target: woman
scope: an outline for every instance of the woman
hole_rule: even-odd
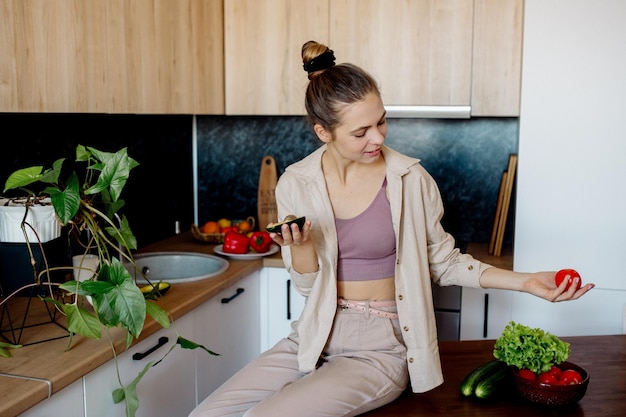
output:
[[[431,291],[431,284],[507,289],[527,292],[553,302],[577,299],[594,286],[588,283],[577,291],[574,284],[566,291],[566,280],[557,288],[554,283],[555,272],[517,273],[492,267],[456,250],[454,240],[442,227],[443,204],[435,182],[417,161],[385,146],[386,125],[385,112],[378,88],[370,75],[352,64],[335,65],[334,53],[324,45],[311,41],[302,47],[303,63],[310,79],[305,101],[308,117],[323,146],[302,160],[288,167],[280,179],[276,191],[279,219],[291,214],[308,218],[301,231],[297,225],[283,225],[281,234],[272,234],[272,239],[282,247],[282,256],[296,289],[307,298],[306,305],[291,334],[244,368],[206,399],[191,415],[197,416],[354,416],[391,402],[403,392],[409,382],[414,392],[425,392],[443,383]]]

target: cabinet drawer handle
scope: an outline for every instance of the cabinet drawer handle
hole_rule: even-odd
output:
[[[226,297],[221,299],[221,303],[224,304],[231,302],[232,300],[242,294],[245,290],[244,288],[237,288],[236,293],[234,294],[230,297],[226,298]]]
[[[291,281],[289,278],[286,282],[286,293],[287,307],[286,316],[287,320],[291,320],[291,308],[290,310],[291,300],[290,293]]]
[[[485,294],[484,297],[484,311],[483,332],[483,337],[487,339],[488,331],[488,318],[489,298],[489,294]]]
[[[163,336],[159,338],[157,344],[151,348],[144,352],[138,352],[134,354],[133,353],[132,359],[135,360],[141,360],[143,359],[164,345],[169,341],[168,337]]]

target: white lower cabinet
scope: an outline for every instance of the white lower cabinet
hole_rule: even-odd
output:
[[[83,380],[79,379],[63,389],[53,394],[52,396],[36,405],[20,415],[20,417],[44,417],[61,416],[84,417],[83,388]]]
[[[496,339],[500,336],[506,325],[511,321],[533,328],[540,328],[559,337],[576,336],[605,335],[626,333],[626,291],[595,288],[577,300],[553,303],[530,294],[513,291],[469,288],[465,287],[462,292],[461,325],[461,340]]]
[[[599,335],[626,334],[626,291],[594,288],[579,299],[572,301],[552,303],[525,293],[514,293],[512,300],[512,320],[531,327],[539,327],[559,337],[572,336]]]
[[[202,350],[195,350],[195,363],[197,379],[197,402],[200,402],[246,364],[259,355],[260,325],[259,313],[260,309],[260,272],[257,271],[222,292],[193,311],[194,327],[194,341],[205,346],[221,356],[214,356]]]
[[[158,361],[178,339],[173,326],[168,329],[162,329],[117,357],[118,365],[112,360],[84,376],[85,417],[126,417],[124,403],[114,404],[111,395],[114,389],[119,387],[117,370],[124,385],[129,384],[150,361]],[[140,405],[136,417],[161,417],[186,416],[195,406],[195,388],[194,351],[181,348],[177,345],[163,361],[150,369],[136,387]],[[188,314],[174,321],[175,327],[181,336],[189,338],[193,331],[193,316]],[[147,355],[141,359],[136,356]]]
[[[504,328],[511,319],[511,307],[512,291],[464,287],[462,291],[460,340],[496,339],[500,336]]]
[[[291,323],[298,319],[304,307],[305,302],[305,298],[297,292],[291,282],[289,274],[285,268],[269,267],[261,269],[261,351],[265,351],[281,339],[288,336],[291,330]]]
[[[119,387],[118,374],[124,384],[129,384],[150,361],[159,361],[177,339],[177,332],[183,337],[204,346],[221,355],[216,357],[201,349],[189,350],[176,346],[163,361],[150,369],[136,387],[140,404],[136,417],[185,417],[209,394],[260,353],[260,271],[257,271],[228,288],[187,314],[177,319],[170,329],[162,329],[118,356],[117,361],[109,361],[25,412],[19,417],[44,417],[65,415],[75,417],[126,417],[124,403],[113,404],[112,392]],[[147,355],[143,359],[132,358],[138,353]]]

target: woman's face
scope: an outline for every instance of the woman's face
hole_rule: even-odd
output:
[[[319,137],[328,144],[330,150],[337,153],[342,157],[351,161],[365,163],[372,163],[379,159],[381,148],[385,140],[387,129],[384,106],[379,96],[371,92],[361,101],[348,105],[343,109],[341,121],[331,136],[326,133],[325,138]]]

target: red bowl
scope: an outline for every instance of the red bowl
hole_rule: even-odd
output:
[[[571,369],[576,370],[583,378],[582,383],[567,385],[550,385],[528,380],[523,378],[518,375],[517,369],[511,367],[513,375],[515,388],[520,396],[532,403],[547,406],[565,406],[575,404],[583,398],[586,392],[589,382],[589,375],[586,370],[570,362],[562,362],[559,366],[562,370]]]

